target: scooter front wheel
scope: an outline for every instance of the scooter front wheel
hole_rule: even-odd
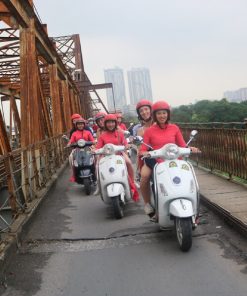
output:
[[[181,250],[185,252],[189,251],[192,245],[192,227],[191,218],[180,218],[176,217],[175,222],[176,233],[178,242]]]
[[[88,179],[84,179],[84,183],[83,181],[84,185],[84,188],[86,195],[90,195],[91,191],[91,181]]]
[[[114,211],[114,215],[116,219],[120,219],[123,218],[124,215],[123,210],[123,204],[120,198],[120,196],[116,196],[112,198],[113,209]]]

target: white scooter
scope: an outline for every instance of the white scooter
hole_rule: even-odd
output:
[[[153,193],[152,204],[155,209],[157,217],[157,221],[161,228],[169,228],[175,226],[177,238],[181,251],[188,251],[192,245],[192,230],[196,229],[199,210],[199,187],[192,164],[187,161],[187,156],[189,156],[191,152],[190,148],[181,148],[174,144],[166,144],[161,149],[149,151],[149,158],[161,158],[166,161],[159,163],[155,165],[153,172]],[[192,131],[190,139],[187,145],[190,143],[197,133],[197,131]],[[186,156],[185,161],[179,158],[185,156]]]
[[[125,150],[125,146],[118,146],[111,144],[106,144],[104,147],[95,151],[95,155],[103,155],[103,157],[99,160],[98,165],[98,180],[100,191],[101,197],[104,203],[108,204],[112,204],[114,210],[114,214],[116,219],[121,219],[124,215],[123,209],[126,202],[128,202],[131,198],[131,193],[129,184],[128,179],[128,174],[126,164],[124,158],[120,155],[116,155],[117,153]]]

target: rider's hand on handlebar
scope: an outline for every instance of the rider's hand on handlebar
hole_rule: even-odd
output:
[[[92,147],[89,147],[90,152],[93,153],[94,153],[96,149],[95,146],[90,146]]]
[[[200,149],[196,147],[191,147],[190,145],[190,149],[192,153],[201,153],[201,150]]]
[[[140,152],[140,154],[139,154],[143,160],[145,158],[150,158],[150,155],[148,151],[143,151],[145,152]]]

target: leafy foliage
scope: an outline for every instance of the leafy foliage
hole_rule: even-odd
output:
[[[172,109],[172,121],[177,122],[182,122],[186,123],[195,122],[242,122],[247,116],[247,101],[239,103],[229,102],[225,99],[221,99],[223,100],[217,101],[201,100],[194,104],[187,105],[183,105]]]

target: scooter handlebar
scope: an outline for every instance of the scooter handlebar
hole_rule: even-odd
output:
[[[106,144],[104,147],[97,150],[95,152],[96,155],[102,154],[105,155],[111,155],[121,151],[124,151],[125,150],[125,146],[120,146],[112,144]]]
[[[179,147],[175,144],[166,144],[161,148],[156,150],[150,151],[146,157],[149,158],[161,158],[170,160],[175,159],[182,156],[186,156],[190,155],[191,151],[191,149],[189,148],[185,148]]]

